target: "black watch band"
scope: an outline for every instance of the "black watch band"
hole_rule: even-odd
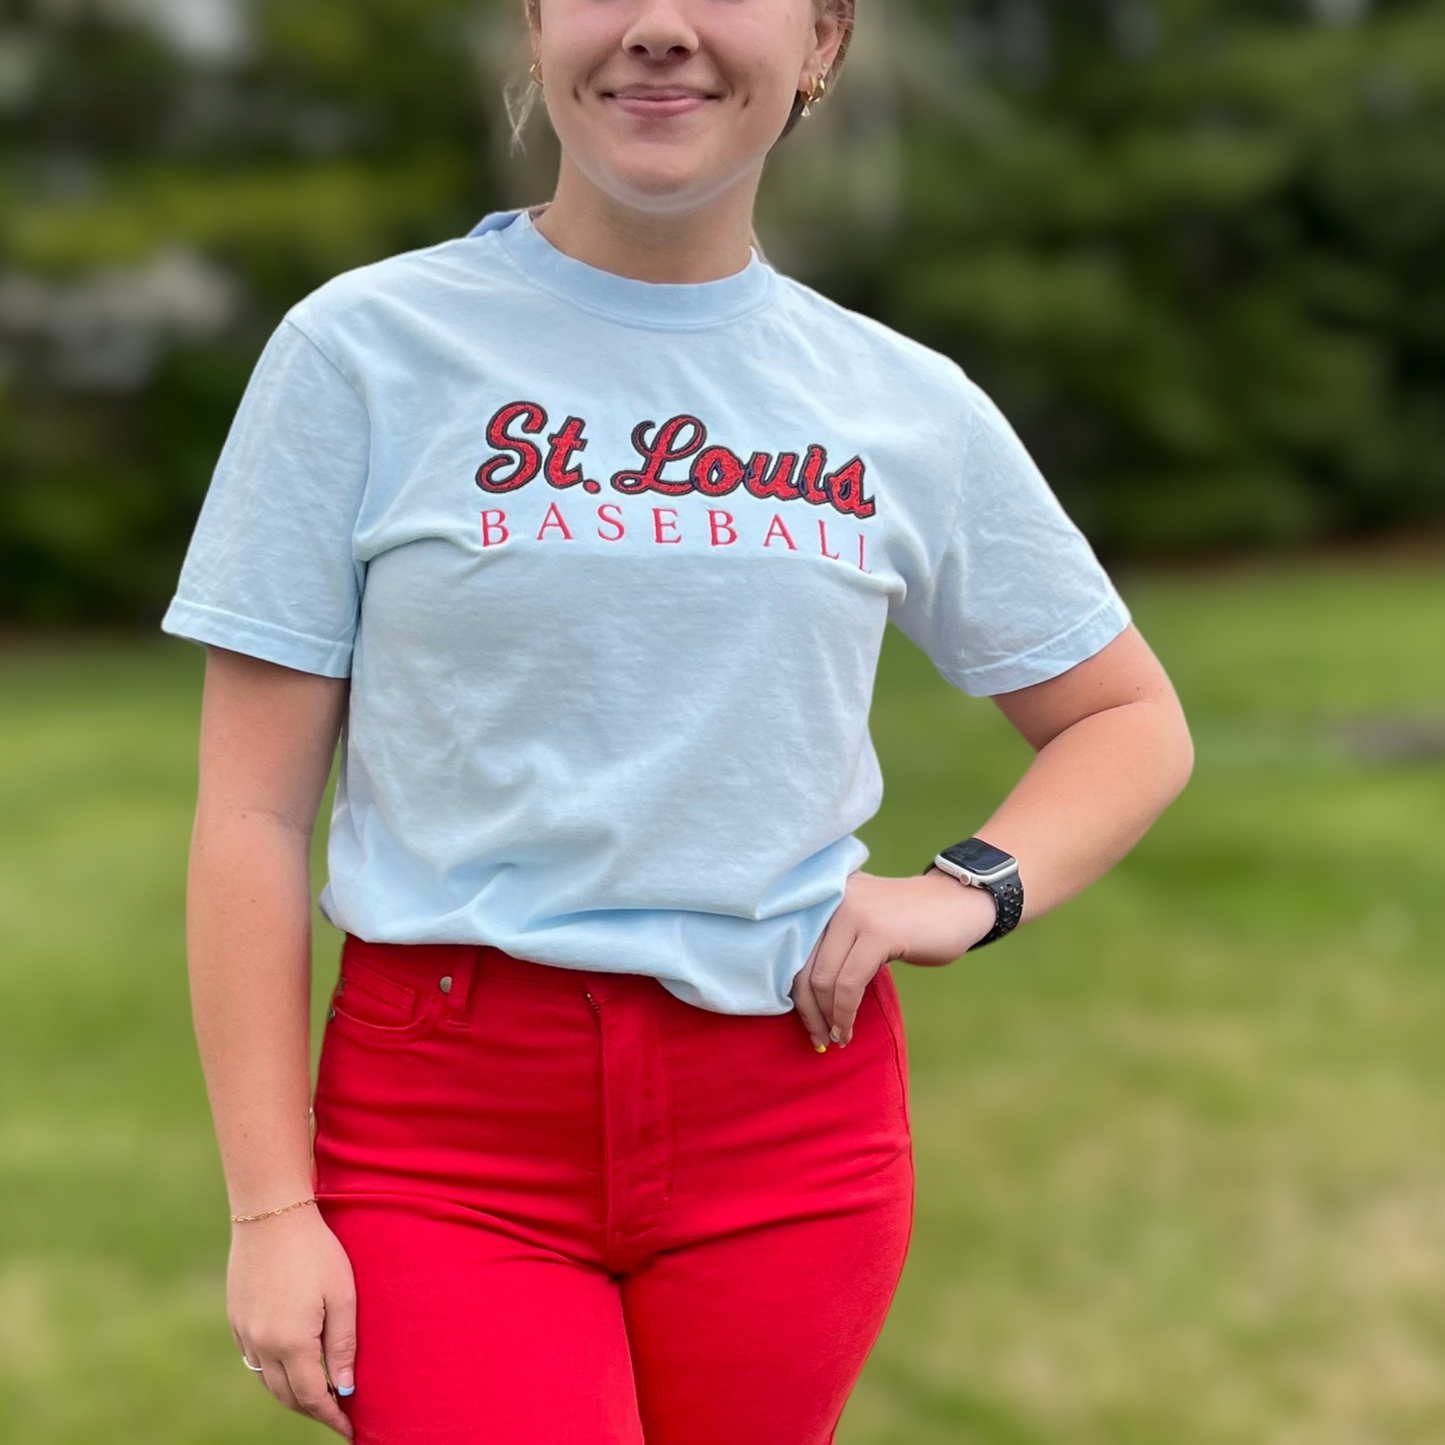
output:
[[[996,914],[994,926],[967,951],[972,951],[1004,936],[1019,925],[1023,910],[1023,887],[1015,865],[1013,872],[993,880],[978,878],[957,880],[964,886],[979,887],[989,892],[995,901]],[[990,846],[975,838],[954,847],[963,851],[975,845],[986,850]],[[924,874],[937,868],[936,857],[923,870]],[[965,863],[964,858],[954,858],[955,862]],[[999,854],[997,850],[991,850],[997,860]],[[1013,861],[1002,855],[1005,861]]]
[[[982,885],[993,895],[996,906],[996,921],[994,927],[969,950],[981,947],[1000,938],[1017,927],[1021,919],[1023,907],[1023,889],[1017,875],[995,883]]]

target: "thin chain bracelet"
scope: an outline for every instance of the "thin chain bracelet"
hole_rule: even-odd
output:
[[[231,1223],[251,1222],[281,1214],[302,1206],[316,1203],[314,1196],[306,1198],[278,1208],[254,1214],[242,1215],[231,1214]]]

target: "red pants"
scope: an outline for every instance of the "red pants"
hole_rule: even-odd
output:
[[[369,944],[348,935],[322,1052],[315,1102],[315,1186],[322,1214],[352,1259],[358,1298],[356,1393],[341,1402],[355,1424],[357,1445],[779,1445],[826,1445],[893,1300],[911,1236],[914,1184],[904,1032],[894,980],[886,964],[868,987],[849,1046],[817,1053],[797,1015],[734,1016],[692,1007],[647,976],[574,970],[519,959],[485,946]]]

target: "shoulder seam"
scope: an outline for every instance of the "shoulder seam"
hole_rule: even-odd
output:
[[[360,389],[341,366],[303,325],[288,313],[283,319],[283,324],[292,327],[322,358],[350,389],[356,395],[359,402],[365,407],[365,399]]]

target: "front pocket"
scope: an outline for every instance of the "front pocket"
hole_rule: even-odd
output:
[[[344,962],[333,1000],[338,1015],[344,1015],[353,1021],[376,1027],[406,1027],[415,1020],[417,1008],[417,994],[414,988],[390,978],[362,959],[354,958]]]
[[[879,1007],[879,1011],[890,1036],[905,1125],[911,1134],[911,1114],[906,1041],[901,1004],[889,964],[885,962],[880,968],[872,981],[871,988]]]
[[[361,955],[359,951],[343,957],[340,975],[332,996],[328,1019],[332,1026],[352,1038],[369,1043],[409,1043],[429,1033],[441,1016],[444,996],[440,989],[427,992],[389,975],[383,966]]]

